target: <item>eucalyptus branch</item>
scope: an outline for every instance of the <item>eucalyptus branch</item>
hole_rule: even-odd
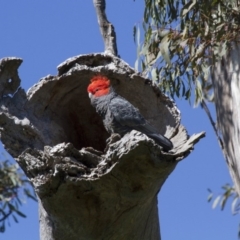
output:
[[[98,21],[99,26],[100,28],[101,34],[103,38],[105,46],[105,53],[111,54],[115,56],[119,56],[118,55],[116,40],[116,34],[114,28],[114,27],[107,19],[106,13],[105,12],[106,4],[105,0],[93,0],[94,6],[96,10]]]
[[[212,117],[208,107],[207,106],[204,100],[202,100],[201,103],[201,107],[203,108],[207,115],[213,128],[219,143],[222,150],[225,156],[225,154],[223,142],[217,130],[216,125]]]

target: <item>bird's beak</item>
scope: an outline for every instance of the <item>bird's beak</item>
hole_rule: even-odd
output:
[[[92,93],[89,92],[88,94],[90,99],[92,97]]]

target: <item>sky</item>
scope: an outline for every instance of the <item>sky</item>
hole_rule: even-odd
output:
[[[18,71],[22,81],[21,86],[26,90],[43,77],[49,74],[56,75],[57,71],[56,67],[68,58],[78,55],[104,51],[104,46],[100,33],[92,1],[86,0],[73,0],[69,1],[45,0],[38,1],[26,0],[2,0],[0,4],[0,27],[1,31],[0,44],[0,58],[13,56],[23,58],[23,63]],[[159,195],[159,204],[160,224],[162,240],[206,240],[210,239],[227,240],[236,240],[239,221],[239,216],[232,216],[230,203],[223,212],[218,208],[213,210],[211,206],[207,201],[208,187],[217,194],[221,193],[221,186],[231,181],[227,167],[213,130],[205,113],[201,108],[194,108],[183,99],[176,101],[182,116],[182,123],[190,134],[206,131],[206,137],[197,144],[194,150],[187,158],[180,162],[172,174],[168,178]],[[112,0],[107,2],[107,16],[116,28],[118,50],[121,57],[133,67],[136,59],[136,46],[133,40],[133,26],[142,22],[144,6],[143,1],[139,0]],[[13,221],[4,234],[0,234],[0,240],[39,240],[38,208],[35,202],[28,200],[21,210],[27,215],[26,219],[20,218],[18,224]],[[214,107],[209,105],[214,116]]]

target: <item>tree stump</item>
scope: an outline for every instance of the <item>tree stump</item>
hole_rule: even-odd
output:
[[[0,92],[1,96],[0,125],[1,139],[6,149],[16,160],[32,183],[39,199],[40,223],[40,230],[41,240],[50,240],[109,239],[156,240],[160,239],[160,235],[157,202],[157,195],[166,179],[174,169],[177,163],[188,155],[193,149],[194,144],[204,136],[203,132],[189,137],[185,129],[180,123],[180,113],[175,104],[147,79],[138,74],[126,63],[117,57],[99,53],[100,54],[82,55],[71,58],[58,66],[58,75],[44,77],[26,92],[21,88],[17,70],[23,60],[16,58],[7,58],[0,60]],[[145,135],[135,131],[130,132],[122,138],[116,135],[110,136],[105,130],[101,119],[90,104],[86,90],[90,78],[99,73],[110,78],[116,91],[139,109],[143,116],[163,134],[173,142],[175,148],[167,153],[162,151],[161,147]]]

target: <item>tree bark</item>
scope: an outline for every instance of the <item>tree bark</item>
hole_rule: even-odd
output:
[[[173,101],[164,95],[146,79],[142,77],[120,59],[111,55],[102,54],[80,55],[69,59],[58,67],[59,76],[48,76],[42,79],[25,93],[19,86],[19,80],[17,69],[22,60],[15,58],[5,58],[0,63],[0,92],[2,97],[0,101],[0,127],[1,139],[6,149],[17,161],[33,184],[39,200],[40,224],[40,230],[41,240],[115,239],[150,240],[160,240],[157,200],[157,195],[169,174],[173,171],[177,163],[188,155],[193,149],[194,144],[205,135],[201,133],[189,137],[185,129],[180,123],[180,113]],[[166,153],[147,136],[136,131],[132,131],[121,138],[117,135],[113,135],[106,141],[109,136],[105,130],[102,121],[90,104],[86,90],[90,78],[94,75],[100,73],[106,75],[112,81],[116,91],[140,109],[146,119],[173,142],[175,148],[170,152]],[[11,89],[13,83],[15,87]]]
[[[217,126],[220,133],[222,137],[223,145],[223,153],[225,157],[231,176],[235,186],[236,191],[240,198],[240,71],[239,67],[240,59],[240,47],[238,43],[232,43],[232,48],[227,56],[224,56],[221,61],[217,63],[215,67],[212,71],[212,79],[214,90],[214,96],[215,105],[217,116]]]

